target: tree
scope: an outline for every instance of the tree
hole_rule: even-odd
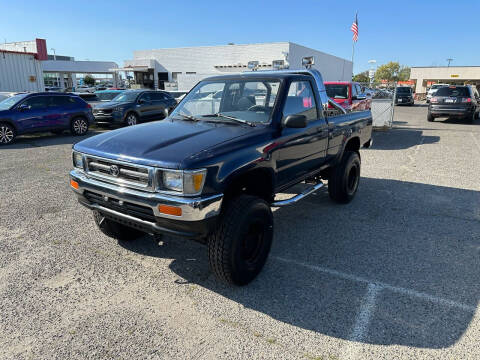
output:
[[[95,84],[95,79],[90,75],[86,75],[84,78],[84,84],[88,86],[94,86]]]
[[[367,83],[369,83],[370,82],[369,73],[368,71],[363,71],[365,72],[362,72],[353,76],[352,80],[356,82]]]
[[[379,66],[376,71],[375,75],[375,79],[378,83],[383,80],[392,81],[404,81],[409,79],[410,75],[410,68],[406,66],[402,66],[397,62],[389,62],[389,63]]]

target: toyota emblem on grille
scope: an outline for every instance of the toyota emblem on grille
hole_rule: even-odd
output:
[[[113,176],[118,177],[120,172],[119,167],[116,165],[111,165],[110,168],[110,174]]]

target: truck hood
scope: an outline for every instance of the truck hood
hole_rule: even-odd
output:
[[[195,122],[166,119],[165,120],[123,128],[93,136],[74,145],[74,150],[89,154],[112,159],[131,161],[139,164],[171,168],[182,168],[182,162],[202,151],[244,135],[254,132],[263,126],[254,128],[236,124],[230,124],[199,121]]]

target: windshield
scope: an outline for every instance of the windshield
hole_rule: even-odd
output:
[[[2,101],[0,101],[0,110],[7,110],[14,106],[14,105],[26,96],[26,94],[19,94],[5,99]]]
[[[447,85],[433,84],[435,85],[432,85],[431,89],[438,89]]]
[[[110,101],[123,93],[121,92],[106,92],[104,93],[96,93],[97,98],[101,101]]]
[[[410,87],[398,87],[397,89],[397,93],[407,94],[411,94],[412,90]]]
[[[328,97],[332,98],[333,99],[348,99],[349,95],[349,89],[348,85],[344,84],[327,84],[325,85]]]
[[[205,81],[198,84],[184,99],[172,114],[172,118],[185,119],[185,115],[193,119],[204,121],[227,121],[228,117],[232,117],[254,123],[269,123],[280,84],[280,80],[235,80],[211,81]],[[216,118],[208,115],[220,114]]]
[[[461,96],[470,97],[469,89],[466,87],[458,87],[452,86],[454,87],[443,87],[437,90],[435,96],[445,96],[454,97]]]
[[[112,101],[119,102],[134,102],[139,94],[139,92],[129,92],[127,91],[123,93],[119,95],[118,95],[112,99]]]

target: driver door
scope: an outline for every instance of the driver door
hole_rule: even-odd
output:
[[[137,107],[137,111],[139,112],[141,118],[145,120],[145,119],[149,119],[155,114],[154,107],[152,100],[152,96],[151,93],[147,92],[141,95],[137,101],[138,103]]]
[[[17,106],[16,111],[18,111],[18,122],[22,130],[27,132],[38,131],[46,131],[53,126],[50,122],[49,117],[51,110],[49,106],[49,96],[39,95],[30,97]]]
[[[282,123],[288,115],[304,115],[307,119],[307,126],[304,128],[290,128],[282,127],[281,137],[277,141],[282,144],[277,151],[276,161],[278,176],[278,181],[277,186],[283,186],[319,168],[325,161],[328,142],[328,126],[320,110],[317,106],[315,95],[310,81],[292,81],[289,86],[289,90],[285,102],[283,110]]]

